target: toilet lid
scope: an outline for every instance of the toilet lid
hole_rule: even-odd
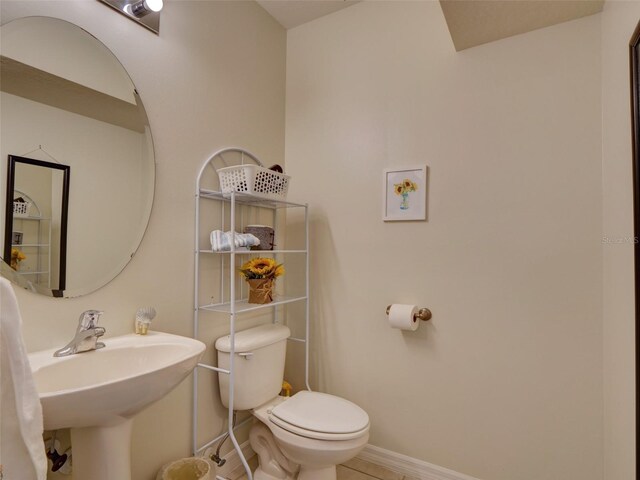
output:
[[[290,427],[294,427],[297,434],[301,430],[307,431],[305,436],[316,437],[312,432],[320,434],[317,438],[326,438],[326,434],[351,437],[368,428],[369,424],[369,418],[366,412],[350,401],[331,395],[317,392],[301,391],[289,399],[271,409],[272,421],[283,428],[293,431]]]

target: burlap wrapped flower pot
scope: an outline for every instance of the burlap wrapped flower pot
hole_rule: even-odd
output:
[[[249,292],[248,303],[257,304],[266,304],[273,301],[273,294],[274,278],[264,278],[262,279],[247,279],[249,286]]]

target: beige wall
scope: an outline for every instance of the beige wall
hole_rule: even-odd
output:
[[[437,2],[364,2],[287,32],[286,160],[292,179],[290,195],[305,197],[311,203],[313,362],[313,387],[351,399],[369,411],[371,423],[371,444],[486,480],[601,479],[603,466],[602,242],[600,16],[590,17],[456,53]],[[430,165],[429,222],[382,223],[382,169],[422,165]],[[389,329],[384,312],[388,303],[413,303],[433,309],[433,321],[412,333]]]
[[[128,70],[142,97],[148,114],[155,142],[157,167],[155,203],[147,233],[138,252],[124,271],[112,282],[93,294],[75,299],[46,299],[21,291],[17,292],[24,319],[24,332],[28,349],[35,350],[63,345],[70,339],[81,311],[91,308],[105,309],[103,321],[108,336],[131,332],[136,308],[153,305],[159,312],[152,328],[185,335],[191,334],[193,303],[193,199],[196,175],[201,165],[215,151],[228,145],[241,145],[260,156],[267,163],[282,163],[284,153],[285,31],[254,2],[166,2],[161,21],[161,33],[158,37],[95,1],[43,2],[3,1],[0,5],[3,23],[25,15],[47,15],[62,18],[83,27],[109,47]],[[151,480],[162,463],[190,454],[191,410],[191,383],[187,380],[176,390],[137,417],[134,423],[133,479]],[[212,428],[218,433],[224,428],[223,419],[227,415],[217,406],[212,406]]]
[[[629,42],[640,16],[640,3],[633,1],[615,1],[606,3],[602,16],[602,94],[603,116],[603,188],[604,332],[604,356],[605,480],[623,480],[635,478],[635,447],[634,334],[633,244],[630,240],[633,236],[631,137],[629,87]]]

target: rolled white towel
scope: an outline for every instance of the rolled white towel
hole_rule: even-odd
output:
[[[257,246],[260,245],[259,239],[255,236],[251,234],[241,234],[236,232],[235,235],[230,231],[228,232],[224,232],[220,230],[213,230],[210,235],[211,246],[213,251],[231,251],[232,237],[235,241],[235,247],[237,248]]]
[[[243,234],[235,233],[235,243],[236,247],[246,247],[259,246],[260,242],[258,238],[251,234]],[[225,232],[229,238],[233,238],[231,232]]]
[[[213,251],[226,251],[230,250],[230,241],[224,231],[218,230],[213,230],[210,235],[211,246]]]

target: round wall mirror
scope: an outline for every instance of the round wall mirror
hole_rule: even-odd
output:
[[[20,286],[34,292],[55,297],[74,297],[92,292],[108,283],[122,271],[138,248],[147,226],[153,202],[155,178],[154,151],[149,123],[140,97],[127,72],[110,50],[94,37],[79,27],[63,20],[46,17],[25,17],[0,26],[0,228],[4,228],[0,240],[0,274]]]

